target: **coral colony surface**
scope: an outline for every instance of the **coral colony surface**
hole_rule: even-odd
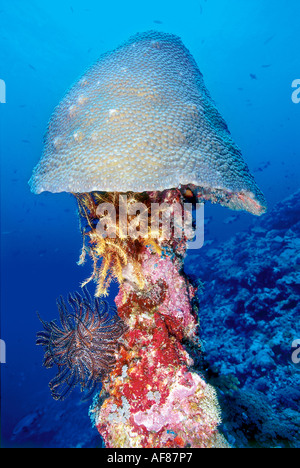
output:
[[[53,397],[63,398],[76,383],[90,395],[102,381],[101,398],[95,399],[90,411],[107,447],[228,447],[228,443],[217,429],[221,421],[216,392],[193,367],[193,360],[188,350],[199,353],[197,309],[195,301],[196,290],[182,270],[188,242],[193,236],[192,211],[189,207],[208,201],[259,215],[266,211],[265,201],[207,90],[195,61],[178,37],[168,34],[149,32],[135,36],[114,51],[101,57],[70,90],[56,109],[49,123],[43,155],[30,180],[32,192],[71,192],[77,200],[83,243],[79,264],[91,257],[93,264],[92,274],[81,286],[92,280],[96,283],[95,299],[91,299],[88,293],[69,295],[69,309],[62,299],[58,302],[61,324],[43,322],[45,331],[38,334],[38,343],[45,347],[45,366],[58,366],[58,373],[51,383]],[[117,311],[111,309],[100,297],[107,296],[112,279],[119,282],[119,292],[115,300]]]

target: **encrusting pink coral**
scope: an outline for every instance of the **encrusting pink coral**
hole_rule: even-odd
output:
[[[144,246],[140,258],[142,274],[144,278],[144,289],[140,288],[132,270],[127,266],[119,292],[115,300],[120,318],[127,324],[129,330],[123,335],[121,349],[117,357],[116,365],[109,378],[103,384],[103,394],[109,395],[97,412],[95,423],[107,447],[227,447],[227,443],[217,430],[220,420],[220,413],[215,392],[198,374],[190,370],[193,361],[182,344],[182,339],[187,339],[197,345],[197,319],[190,305],[195,291],[182,272],[184,253],[180,245],[180,256],[173,243],[169,242],[168,255],[159,254]],[[173,247],[173,255],[169,255],[171,243]]]

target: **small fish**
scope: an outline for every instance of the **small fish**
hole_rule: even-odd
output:
[[[31,69],[35,71],[36,71],[36,69],[32,64],[28,64]]]
[[[256,80],[257,80],[257,76],[254,74],[250,73],[250,75],[251,79]]]
[[[154,20],[152,21],[156,24],[163,24],[163,22],[159,20]]]
[[[255,168],[254,168],[253,172],[255,173],[256,172],[261,172],[265,169],[269,167],[271,165],[270,161],[266,161],[268,162],[263,163],[259,166]]]
[[[263,67],[261,68],[267,68],[271,67],[271,64],[266,64],[261,66]]]
[[[272,41],[272,40],[275,36],[275,34],[271,36],[264,41],[264,45],[265,45]]]
[[[30,141],[26,139],[22,139],[22,143],[26,143],[26,144],[30,143]]]

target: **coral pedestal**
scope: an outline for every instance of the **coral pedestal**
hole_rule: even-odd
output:
[[[142,256],[141,268],[144,278],[144,288],[141,289],[129,263],[124,272],[124,280],[116,300],[119,315],[128,326],[128,330],[123,337],[115,368],[103,385],[102,395],[109,395],[104,401],[100,409],[94,408],[96,425],[105,442],[106,447],[156,447],[226,447],[226,442],[217,430],[221,418],[215,392],[212,386],[208,385],[198,373],[191,371],[193,361],[185,349],[181,341],[188,341],[197,345],[197,321],[192,310],[191,301],[195,291],[181,272],[183,257],[173,252],[174,256],[154,253],[145,246]]]

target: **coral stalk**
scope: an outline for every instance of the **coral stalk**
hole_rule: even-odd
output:
[[[178,244],[172,239],[165,243],[161,255],[146,245],[141,246],[139,259],[140,265],[140,272],[144,280],[142,288],[130,260],[122,270],[123,278],[119,292],[115,300],[120,317],[129,328],[122,338],[122,345],[118,354],[115,366],[109,377],[103,384],[102,395],[109,395],[99,408],[96,404],[93,409],[96,425],[105,442],[106,447],[204,447],[223,447],[227,445],[217,428],[220,422],[220,413],[215,392],[212,386],[208,385],[199,374],[192,370],[193,360],[185,349],[183,342],[189,342],[198,347],[197,329],[198,323],[191,305],[195,290],[182,272],[185,247],[182,242]]]

